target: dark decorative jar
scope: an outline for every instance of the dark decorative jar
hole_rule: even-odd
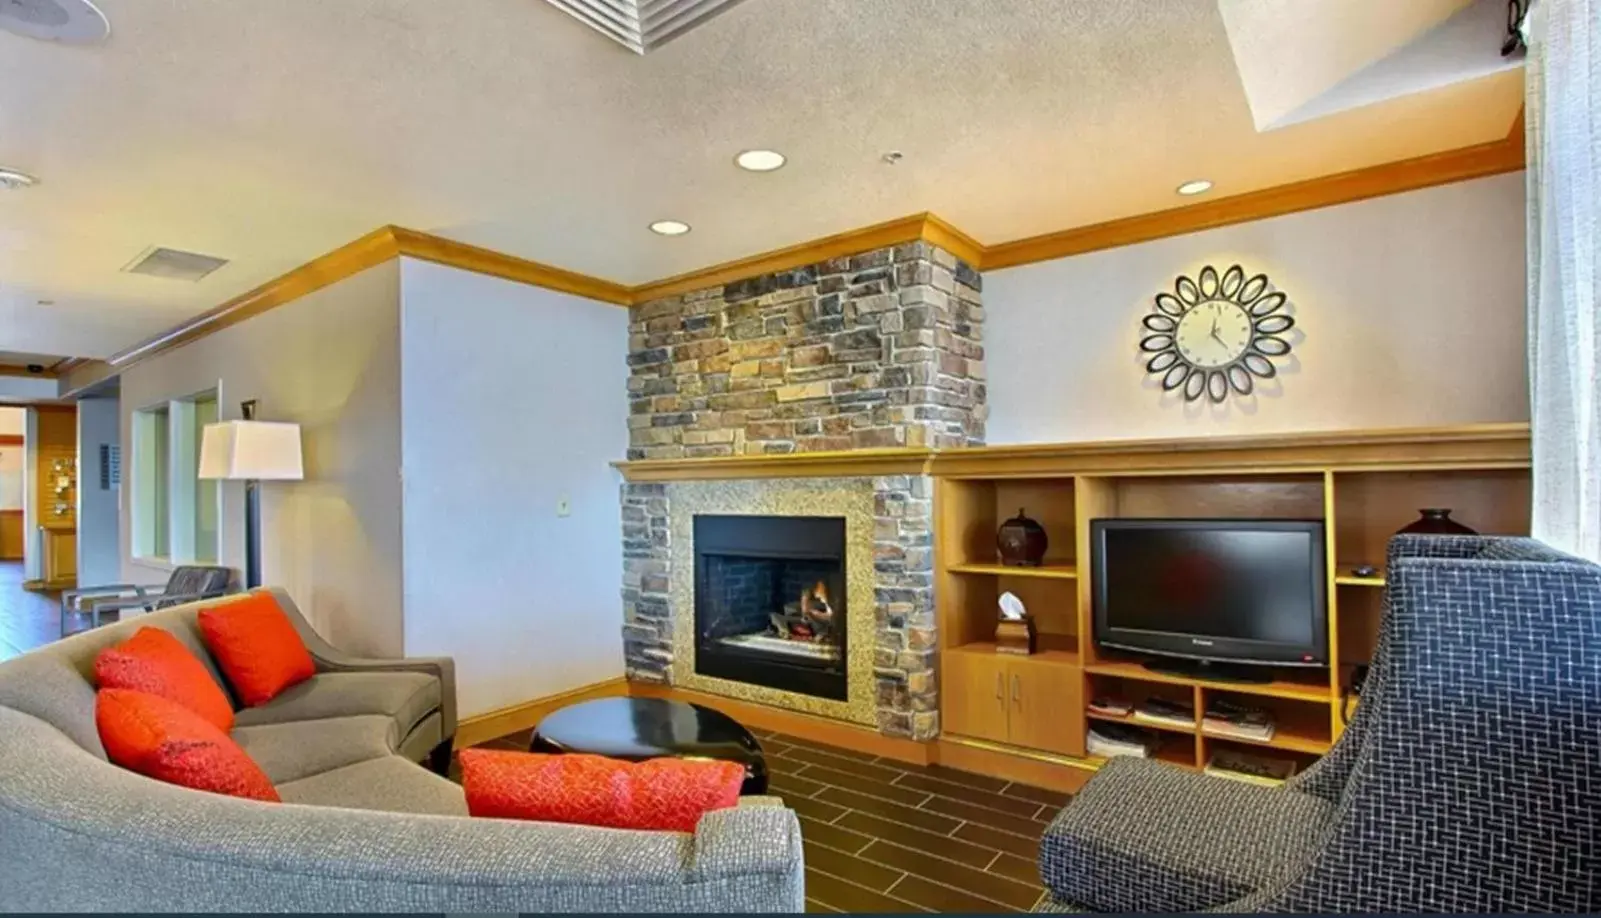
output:
[[[1044,528],[1038,523],[1025,515],[1024,510],[1020,508],[1018,515],[1000,526],[997,536],[997,545],[1002,565],[1039,567],[1046,553],[1048,541]]]
[[[1433,534],[1456,535],[1477,535],[1476,531],[1452,519],[1450,509],[1434,508],[1419,509],[1420,518],[1400,530],[1398,534]]]

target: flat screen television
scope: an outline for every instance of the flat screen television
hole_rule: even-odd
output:
[[[1100,646],[1212,664],[1253,664],[1265,666],[1319,666],[1328,663],[1325,530],[1321,520],[1153,519],[1102,519],[1090,521],[1094,636]]]

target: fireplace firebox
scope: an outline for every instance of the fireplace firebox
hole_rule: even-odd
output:
[[[695,669],[699,674],[836,700],[847,698],[846,582],[844,573],[845,519],[836,517],[727,516],[697,515],[693,518],[694,575]]]

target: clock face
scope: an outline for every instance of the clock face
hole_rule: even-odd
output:
[[[1260,274],[1247,279],[1242,268],[1236,264],[1221,276],[1210,266],[1203,268],[1197,279],[1178,277],[1173,292],[1156,295],[1153,311],[1142,319],[1141,351],[1152,355],[1146,362],[1146,371],[1158,377],[1164,390],[1181,392],[1186,400],[1195,401],[1205,394],[1212,402],[1222,403],[1229,394],[1251,395],[1255,379],[1273,378],[1278,372],[1273,360],[1288,355],[1292,345],[1281,336],[1295,325],[1294,318],[1283,313],[1288,299],[1283,292],[1268,292],[1269,280]]]

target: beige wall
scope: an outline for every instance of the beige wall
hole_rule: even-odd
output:
[[[263,484],[263,580],[287,588],[322,636],[344,649],[359,653],[399,655],[403,648],[401,589],[399,270],[393,260],[262,315],[130,368],[121,379],[122,436],[126,483],[133,483],[132,413],[142,408],[216,387],[223,419],[238,418],[240,401],[257,399],[259,419],[297,422],[303,425],[306,481]],[[243,485],[223,483],[221,562],[243,570]],[[130,509],[133,488],[123,486],[120,543],[124,578],[138,582],[164,581],[167,569],[131,556]]]
[[[989,378],[990,444],[1203,436],[1527,420],[1528,402],[1525,341],[1524,176],[1518,172],[984,274],[985,342]],[[1222,271],[1238,262],[1288,294],[1298,324],[1291,358],[1279,361],[1282,375],[1252,398],[1188,404],[1164,392],[1145,371],[1138,344],[1154,295],[1210,263]]]

